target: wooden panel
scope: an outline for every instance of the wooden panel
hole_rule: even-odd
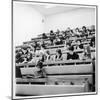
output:
[[[33,68],[21,68],[21,74],[24,75],[34,75],[35,73],[36,72],[40,70],[36,67],[31,67]]]
[[[59,94],[74,93],[80,93],[85,92],[85,85],[84,84],[82,85],[25,85],[17,84],[16,87],[16,94],[29,95],[37,95],[35,96],[40,95],[52,95]]]
[[[52,66],[46,67],[44,67],[45,70],[47,74],[63,74],[76,73],[92,73],[93,71],[93,69],[92,64],[84,64],[82,65],[74,65],[76,66],[70,65],[68,65],[64,66],[66,65],[62,66],[53,66],[51,67]],[[34,68],[21,68],[21,74],[23,75],[27,74],[34,75],[35,73],[36,72],[40,70],[36,67],[32,67]]]
[[[55,66],[49,67],[45,67],[45,70],[47,74],[62,74],[75,73],[92,73],[93,71],[93,69],[92,64],[86,64],[82,65],[74,65],[76,66],[71,65],[67,66],[68,65],[64,66],[66,65],[62,66]]]
[[[54,79],[61,80],[71,80],[69,81],[74,80],[85,80],[83,79],[88,78],[88,80],[91,84],[93,82],[92,77],[92,75],[50,75],[47,77],[51,80],[56,80]]]
[[[48,78],[37,78],[33,79],[35,78],[30,79],[16,78],[16,83],[20,83],[29,82],[27,83],[35,82],[39,83],[40,82],[41,83],[42,82],[46,83],[46,81],[49,85],[51,83],[52,84],[56,81],[63,82],[63,81],[67,83],[65,84],[70,84],[70,82],[72,82],[76,84],[80,84],[84,82],[85,78],[87,78],[90,84],[91,83],[92,84],[93,83],[92,76],[93,75],[52,75],[54,76],[50,75],[48,76],[46,77]]]

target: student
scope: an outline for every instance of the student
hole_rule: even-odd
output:
[[[58,36],[55,40],[55,44],[58,45],[64,44],[63,43],[63,42]]]
[[[42,48],[46,49],[46,45],[44,41],[41,41],[40,48],[42,47]]]
[[[89,43],[88,45],[84,45],[83,58],[83,60],[87,59],[91,59],[91,51]]]
[[[51,56],[49,51],[47,50],[45,54],[45,60],[47,61],[51,59]]]
[[[91,28],[91,32],[95,32],[95,25],[92,25]]]
[[[35,53],[39,45],[38,44],[35,40],[33,44],[34,50]]]
[[[47,76],[45,70],[43,66],[44,59],[44,55],[42,55],[40,59],[39,59],[37,63],[37,66],[39,69],[38,73],[37,71],[38,75],[40,75],[41,78],[46,78]]]
[[[57,49],[56,52],[55,60],[63,60],[61,49]]]
[[[16,57],[16,63],[22,63],[24,60],[23,53],[21,49],[17,52]]]
[[[68,41],[65,41],[64,51],[68,51],[71,45],[72,44]]]
[[[75,31],[75,35],[78,37],[80,37],[81,33],[79,30],[79,28],[76,28]]]
[[[95,37],[94,35],[91,39],[90,44],[91,47],[95,47]]]
[[[59,36],[60,31],[61,30],[57,29],[56,36]]]
[[[50,32],[50,40],[52,46],[54,43],[55,35],[52,29]]]
[[[83,25],[82,30],[82,37],[87,36],[88,36],[88,33],[85,25],[84,27]]]
[[[32,53],[30,52],[27,54],[26,61],[29,62],[31,61],[33,57],[32,58]]]
[[[74,60],[79,59],[79,55],[75,52],[74,51],[74,47],[72,45],[69,49],[69,53],[67,53],[67,60],[71,59]]]
[[[47,39],[48,38],[46,34],[44,32],[42,35],[42,39]]]
[[[77,47],[77,49],[83,49],[83,45],[81,41],[82,40],[78,40],[76,41],[77,45],[76,43]]]

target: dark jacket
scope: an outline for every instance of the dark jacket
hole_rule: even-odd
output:
[[[78,54],[74,52],[73,54],[68,53],[67,56],[67,60],[71,59],[74,60],[79,59],[79,55]]]

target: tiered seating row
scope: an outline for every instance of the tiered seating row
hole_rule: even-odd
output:
[[[47,61],[42,64],[46,65],[55,65],[68,64],[83,64],[92,63],[92,60],[90,59],[86,60],[69,60],[63,61],[65,60],[61,61]],[[34,63],[26,63],[20,64],[16,64],[16,66],[33,66],[31,65],[35,66],[36,65],[35,61]]]

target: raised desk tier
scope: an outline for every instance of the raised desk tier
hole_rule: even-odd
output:
[[[70,64],[74,65],[77,64],[75,65],[80,64],[91,64],[92,62],[92,60],[90,59],[86,60],[69,60],[55,61],[47,61],[42,64],[46,66],[53,65],[63,65],[61,64],[65,65],[69,65]],[[22,67],[29,66],[33,67],[37,64],[34,62],[32,63],[26,63],[16,64],[16,66]]]
[[[17,84],[16,87],[16,95],[20,95],[35,96],[50,95],[67,94],[65,93],[81,93],[89,91],[88,90],[86,84],[84,83],[85,84],[77,85],[33,85],[29,84],[31,85],[27,84],[29,85],[25,84]]]
[[[67,75],[72,74],[89,74],[93,73],[93,68],[92,64],[85,64],[81,65],[74,65],[76,66],[70,65],[58,66],[54,66],[50,67],[52,66],[46,67],[44,67],[44,69],[47,75],[65,75],[69,74]],[[23,75],[35,75],[38,70],[39,72],[39,68],[35,67],[30,67],[28,68],[20,68],[22,76]]]

